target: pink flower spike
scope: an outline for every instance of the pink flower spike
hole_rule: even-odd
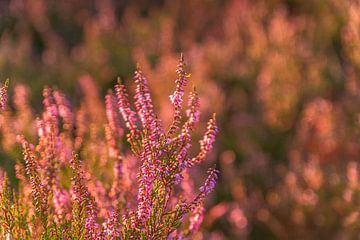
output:
[[[211,168],[208,171],[208,176],[203,186],[200,187],[199,191],[205,195],[203,196],[206,196],[215,188],[216,182],[218,178],[219,171],[215,169]]]
[[[175,130],[179,127],[181,116],[182,102],[183,104],[184,87],[187,85],[188,79],[187,73],[184,71],[185,65],[183,54],[181,54],[178,66],[176,72],[178,73],[178,77],[175,82],[176,86],[175,90],[173,94],[169,96],[171,102],[174,107],[174,119],[172,125],[170,126],[169,133],[170,134],[174,133]]]
[[[136,113],[130,108],[130,104],[128,99],[128,95],[125,87],[121,82],[119,77],[118,82],[118,83],[119,84],[115,85],[115,93],[118,105],[119,110],[125,122],[126,126],[130,131],[130,139],[138,139],[139,135],[138,130],[136,124],[137,119],[136,118]]]
[[[74,125],[74,116],[72,111],[70,102],[68,100],[65,96],[64,94],[57,90],[56,89],[53,93],[54,99],[58,109],[58,112],[61,118],[63,119],[64,123],[63,125],[64,129],[68,130],[72,130]]]
[[[113,91],[109,91],[105,98],[105,101],[106,113],[108,121],[111,131],[115,138],[116,139],[121,137],[123,133],[123,131],[121,127],[120,128],[119,115],[119,111],[117,108],[117,104],[112,92]]]
[[[182,132],[189,132],[194,129],[195,125],[199,122],[200,118],[200,108],[199,97],[197,93],[195,87],[194,89],[191,93],[190,91],[188,106],[189,107],[186,112],[186,114],[188,118],[187,122],[184,125]]]
[[[213,116],[208,122],[207,126],[207,130],[202,140],[200,140],[200,151],[198,155],[190,160],[189,159],[186,163],[189,168],[190,167],[203,161],[208,153],[212,150],[215,140],[215,138],[218,132],[218,128],[216,122],[216,116],[214,113]]]
[[[155,114],[149,88],[148,81],[144,76],[139,67],[135,72],[134,80],[136,84],[135,105],[137,110],[144,129],[144,134],[150,138],[151,145],[155,145],[163,131],[159,120]]]

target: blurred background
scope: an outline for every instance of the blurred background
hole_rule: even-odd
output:
[[[40,112],[41,92],[45,85],[60,89],[67,94],[75,105],[81,100],[81,85],[90,78],[99,89],[101,98],[115,83],[119,75],[131,89],[133,73],[138,62],[149,80],[158,111],[165,124],[169,124],[172,119],[168,97],[173,91],[176,66],[181,52],[184,53],[188,71],[191,75],[188,88],[196,87],[200,93],[203,123],[216,111],[220,130],[215,150],[202,167],[205,169],[215,163],[221,171],[221,177],[215,192],[207,203],[207,211],[199,238],[210,239],[358,239],[360,235],[360,187],[359,180],[360,134],[360,1],[340,0],[306,1],[298,0],[131,0],[0,0],[0,80],[10,79],[10,96],[16,95],[16,85],[28,94],[35,111]],[[1,152],[9,158],[0,164],[11,173],[11,154],[6,153],[7,139],[2,137]],[[206,128],[204,124],[198,128],[198,139]],[[16,107],[20,104],[9,102]]]

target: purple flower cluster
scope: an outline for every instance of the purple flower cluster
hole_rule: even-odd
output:
[[[181,112],[183,100],[184,91],[184,87],[186,87],[188,81],[186,72],[185,71],[185,64],[184,59],[182,53],[180,59],[176,72],[178,73],[178,77],[175,82],[176,83],[176,87],[174,93],[170,96],[170,100],[172,104],[174,107],[174,119],[172,125],[171,125],[169,130],[169,134],[171,134],[175,132],[180,123],[181,117]]]

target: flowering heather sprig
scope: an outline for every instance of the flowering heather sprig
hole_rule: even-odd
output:
[[[183,100],[184,90],[184,88],[187,84],[188,79],[186,78],[188,77],[186,72],[185,71],[185,64],[183,55],[181,53],[181,55],[178,66],[176,72],[178,73],[178,77],[175,82],[176,83],[176,87],[174,93],[169,97],[171,102],[174,107],[174,117],[173,122],[170,127],[168,134],[172,134],[179,128],[181,117],[181,112]]]
[[[210,168],[208,171],[208,176],[203,186],[200,187],[200,192],[206,196],[213,190],[216,184],[216,182],[218,178],[219,171],[213,168]]]
[[[114,239],[121,239],[120,236],[120,219],[119,214],[117,211],[113,211],[115,212],[112,212],[103,226],[103,230],[105,239],[113,240]]]
[[[153,182],[155,178],[155,167],[153,163],[151,158],[150,145],[146,138],[143,142],[145,144],[144,149],[141,156],[142,164],[138,178],[139,178],[138,206],[137,215],[140,224],[142,225],[148,218],[150,214],[151,210],[151,204],[152,200],[151,197],[151,193],[153,186]]]
[[[130,133],[128,136],[128,141],[131,142],[135,141],[140,138],[139,137],[139,133],[136,124],[136,112],[135,112],[130,108],[130,104],[128,99],[128,95],[125,87],[120,81],[120,79],[118,79],[118,83],[115,87],[116,97],[118,102],[118,106],[121,114],[125,122],[126,126],[130,131]]]
[[[51,88],[45,87],[43,91],[43,102],[44,110],[43,117],[44,121],[53,120],[55,116],[56,118],[58,115],[58,110],[53,97],[52,90]]]
[[[43,156],[46,162],[46,185],[49,191],[55,183],[57,175],[58,161],[56,151],[56,145],[55,126],[56,125],[54,121],[50,121],[48,126],[50,131],[47,133],[45,141],[45,149],[43,152],[45,156]]]
[[[70,197],[68,192],[63,189],[62,190],[58,183],[57,185],[54,186],[53,195],[54,217],[54,221],[59,224],[59,223],[63,223],[64,221],[69,219],[69,211],[71,202]]]
[[[116,100],[112,93],[113,92],[109,90],[109,91],[105,98],[105,102],[106,114],[108,122],[109,123],[105,125],[105,133],[106,139],[108,143],[109,155],[111,157],[116,158],[120,155],[119,154],[120,147],[118,143],[121,138],[123,134],[123,130],[120,125],[120,115]]]
[[[202,205],[198,205],[192,213],[189,220],[190,220],[190,224],[188,230],[189,230],[189,234],[197,232],[200,228],[200,226],[203,220],[204,216],[205,209],[204,208]]]
[[[198,93],[197,93],[195,87],[194,89],[189,95],[188,109],[186,110],[186,114],[188,118],[187,122],[184,125],[183,131],[189,131],[193,130],[193,129],[199,121],[200,119],[200,105]]]
[[[139,116],[143,126],[145,136],[149,138],[150,140],[151,147],[154,147],[159,140],[160,135],[164,132],[162,128],[159,120],[155,114],[150,92],[148,81],[139,68],[135,72],[134,80],[136,84],[135,105]]]
[[[109,90],[109,91],[105,98],[106,116],[107,114],[108,123],[113,134],[115,139],[117,139],[121,137],[123,133],[123,131],[120,125],[120,122],[119,109],[116,107],[117,105],[115,97],[113,95],[112,91]]]
[[[186,162],[187,166],[192,166],[199,163],[203,161],[208,153],[212,150],[214,142],[215,142],[215,138],[218,132],[218,128],[216,124],[216,115],[214,114],[212,118],[208,121],[207,128],[207,130],[202,140],[200,140],[200,151],[198,155],[190,160]]]
[[[74,177],[72,179],[73,198],[77,205],[79,209],[78,210],[80,213],[84,211],[85,213],[85,227],[86,235],[88,239],[96,239],[97,235],[98,224],[96,223],[97,213],[95,203],[86,186],[84,175],[81,165],[77,155],[73,152],[73,156],[70,162],[70,165],[74,173]],[[81,221],[82,216],[73,216],[79,218],[81,218],[76,221]]]
[[[200,117],[200,109],[199,98],[197,93],[195,89],[194,90],[194,91],[190,93],[188,107],[189,105],[189,109],[187,109],[186,114],[187,112],[188,119],[182,127],[180,135],[177,136],[174,141],[179,147],[176,158],[180,165],[179,164],[181,171],[185,168],[187,163],[185,161],[187,157],[187,153],[191,146],[191,138],[190,134],[193,129],[198,122]]]
[[[114,166],[114,178],[112,186],[110,192],[110,198],[111,198],[113,202],[113,206],[117,206],[117,204],[121,201],[124,196],[124,190],[125,192],[123,181],[123,158],[120,156],[118,156]]]
[[[214,168],[210,168],[208,171],[208,176],[204,184],[199,188],[200,192],[192,202],[189,207],[191,211],[194,211],[195,208],[199,206],[206,196],[208,196],[211,191],[213,191],[214,188],[216,184],[218,177],[219,171]]]
[[[6,108],[5,107],[7,100],[7,94],[9,82],[8,78],[3,85],[2,87],[1,85],[0,92],[0,108],[2,111]]]
[[[74,117],[73,113],[71,109],[71,105],[69,101],[65,96],[65,95],[58,90],[55,90],[53,93],[54,99],[58,109],[58,113],[61,118],[63,119],[63,128],[66,130],[70,131],[73,129],[74,125]]]
[[[29,178],[32,190],[32,194],[33,204],[35,208],[36,213],[41,219],[44,225],[48,224],[47,223],[47,212],[48,204],[47,202],[48,192],[42,182],[38,172],[38,164],[35,159],[34,153],[30,145],[23,136],[19,136],[19,141],[22,145],[23,151],[23,156],[25,163],[25,170],[26,174]]]

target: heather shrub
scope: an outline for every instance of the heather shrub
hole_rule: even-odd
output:
[[[193,143],[191,136],[200,119],[200,111],[199,98],[195,88],[189,93],[187,108],[184,115],[182,110],[185,89],[190,75],[186,73],[184,59],[181,57],[176,71],[178,75],[175,90],[170,96],[170,101],[173,108],[173,120],[169,126],[165,126],[157,116],[152,99],[148,80],[138,67],[133,79],[136,86],[133,103],[125,86],[120,79],[113,90],[109,91],[102,103],[90,76],[86,75],[79,80],[84,92],[84,97],[79,108],[72,106],[71,101],[60,91],[45,87],[43,91],[43,110],[40,116],[34,119],[27,101],[28,91],[25,86],[20,85],[15,88],[15,104],[18,112],[13,113],[6,103],[8,82],[0,89],[3,123],[9,123],[7,127],[2,128],[3,139],[10,138],[7,144],[9,149],[21,144],[23,158],[17,160],[15,167],[16,176],[19,182],[16,191],[11,187],[5,172],[1,170],[2,185],[0,199],[0,233],[3,238],[10,239],[192,239],[198,231],[204,215],[204,200],[214,188],[218,177],[218,171],[213,167],[209,168],[207,177],[203,184],[197,189],[194,184],[191,173],[193,168],[203,162],[212,148],[218,131],[215,114],[209,119],[204,136],[200,141],[199,153],[194,155],[190,150]]]
[[[65,98],[56,87],[49,92],[56,103],[68,107],[58,107],[58,134],[61,141],[60,171],[57,175],[65,194],[71,187],[72,170],[66,159],[72,159],[72,151],[77,153],[88,190],[96,203],[97,224],[104,222],[114,202],[106,200],[106,192],[116,198],[111,186],[115,175],[115,163],[121,162],[123,183],[131,197],[123,197],[137,217],[137,189],[139,185],[136,174],[141,167],[138,145],[127,143],[138,134],[107,120],[123,113],[111,111],[113,103],[117,104],[117,90],[124,91],[121,87],[108,94],[105,101],[107,109],[101,99],[119,74],[127,87],[137,61],[151,81],[153,101],[162,126],[171,126],[176,121],[173,110],[177,98],[168,99],[176,73],[173,69],[178,60],[179,50],[184,51],[190,64],[193,83],[202,99],[199,109],[204,117],[216,112],[221,134],[212,155],[207,155],[208,165],[217,164],[222,173],[216,192],[204,211],[201,207],[191,211],[195,219],[202,220],[201,230],[190,239],[349,239],[356,238],[359,230],[357,187],[348,179],[349,171],[356,180],[359,157],[359,62],[359,1],[328,0],[318,1],[258,0],[184,0],[144,1],[86,0],[44,1],[10,0],[0,2],[0,74],[12,79],[8,108],[0,115],[0,165],[5,168],[11,184],[15,188],[28,178],[16,160],[21,159],[18,134],[34,146],[35,155],[42,155],[35,150],[39,144],[38,123],[33,117],[39,115],[43,85],[60,85],[69,98]],[[201,185],[207,168],[202,164],[183,173],[184,182],[174,187],[174,195],[184,190],[189,199],[195,199],[195,191],[187,191]],[[202,119],[191,131],[194,142],[202,138],[202,129],[206,129],[206,121]],[[196,157],[196,146],[189,154]],[[130,95],[135,95],[133,88],[128,87]],[[136,119],[136,126],[140,127],[141,119]],[[117,159],[119,148],[123,159]],[[185,220],[184,226],[190,226],[190,220]],[[25,80],[27,84],[14,84]],[[65,216],[72,216],[67,210]]]

